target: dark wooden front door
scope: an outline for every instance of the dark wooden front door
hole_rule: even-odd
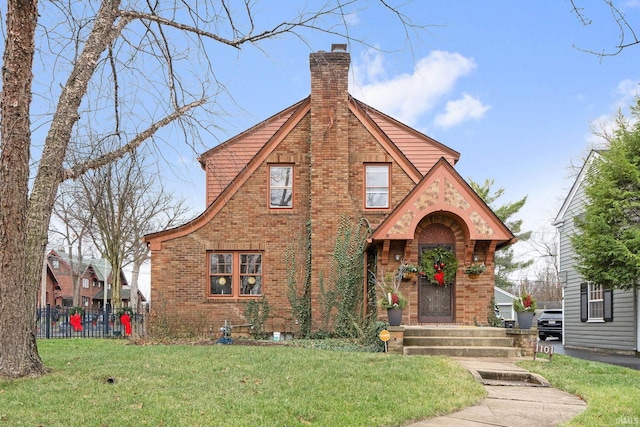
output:
[[[428,277],[419,276],[418,283],[418,321],[422,323],[451,323],[454,321],[455,291],[455,283],[445,286],[441,286],[432,284]],[[437,246],[441,246],[454,251],[454,245],[420,245],[419,252],[421,257],[423,252],[430,250]]]

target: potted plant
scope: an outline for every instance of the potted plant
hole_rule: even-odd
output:
[[[400,286],[402,279],[402,273],[398,271],[394,273],[388,273],[383,276],[383,280],[378,282],[378,286],[382,289],[382,294],[379,301],[381,308],[386,309],[390,326],[399,326],[402,320],[403,310],[407,305],[407,300],[400,291]]]
[[[513,307],[516,312],[517,319],[518,325],[520,329],[530,329],[532,324],[535,313],[536,307],[536,300],[528,293],[513,300]]]
[[[421,257],[420,270],[421,274],[432,283],[439,286],[446,286],[455,282],[458,264],[455,254],[447,248],[441,247],[437,247],[423,253]]]
[[[469,275],[469,277],[473,279],[476,278],[485,271],[486,267],[484,263],[480,264],[473,264],[464,268],[463,273]]]

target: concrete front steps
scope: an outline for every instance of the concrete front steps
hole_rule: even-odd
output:
[[[478,327],[464,326],[406,326],[404,329],[403,350],[404,355],[436,355],[460,357],[521,357],[521,349],[514,346],[514,340],[507,336],[505,328]]]

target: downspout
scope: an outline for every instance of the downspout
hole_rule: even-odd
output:
[[[640,328],[638,327],[640,324],[640,307],[638,307],[638,284],[633,289],[633,304],[636,315],[635,318],[635,323],[634,328],[636,331],[636,347],[635,350],[637,355],[640,348]]]

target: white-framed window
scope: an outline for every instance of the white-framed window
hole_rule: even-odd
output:
[[[269,182],[269,207],[277,209],[288,208],[292,208],[293,186],[293,165],[269,165],[269,172],[270,177]]]
[[[588,283],[588,316],[589,320],[603,320],[604,316],[604,290],[602,285],[592,283]]]
[[[87,288],[89,288],[89,284],[90,282],[88,278],[83,278],[82,280],[82,284],[83,288],[89,289]]]
[[[87,307],[89,306],[89,297],[83,296],[82,299],[82,306]]]
[[[209,253],[209,274],[208,295],[215,297],[233,297],[256,296],[262,294],[263,273],[262,270],[262,254],[258,253],[235,251],[228,251],[224,252],[215,252]]]
[[[52,262],[52,267],[55,269],[59,269],[59,260],[57,259],[53,259]]]
[[[390,176],[389,171],[391,167],[387,164],[376,164],[374,165],[365,165],[365,208],[375,208],[373,209],[389,208],[390,180]]]
[[[613,312],[614,294],[612,289],[605,288],[603,285],[590,282],[584,282],[580,284],[580,318],[581,322],[609,322],[613,321]]]

